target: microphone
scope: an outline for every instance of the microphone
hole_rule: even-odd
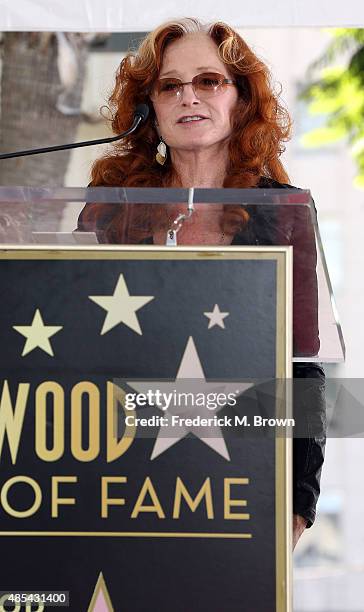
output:
[[[0,154],[0,159],[14,158],[24,156],[70,149],[98,144],[110,143],[123,138],[134,132],[137,128],[147,120],[149,113],[149,109],[148,105],[144,103],[140,103],[135,108],[132,126],[124,132],[116,136],[107,138],[93,140],[61,145],[57,145],[44,148],[32,149],[10,153]]]
[[[138,124],[139,126],[139,123],[144,123],[148,117],[149,115],[149,107],[147,104],[143,103],[139,103],[136,107],[134,114],[134,120],[136,117],[140,117],[140,121]]]

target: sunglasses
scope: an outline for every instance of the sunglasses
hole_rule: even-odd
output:
[[[161,103],[166,103],[180,99],[183,93],[184,85],[191,84],[195,95],[201,100],[204,100],[222,93],[225,91],[228,85],[232,85],[236,83],[233,79],[226,78],[222,74],[211,72],[207,72],[196,75],[190,82],[182,82],[181,79],[168,77],[166,78],[157,79],[152,89],[151,98]]]

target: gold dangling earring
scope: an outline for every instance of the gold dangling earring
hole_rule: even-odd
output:
[[[155,157],[157,162],[161,165],[165,165],[164,164],[167,158],[167,148],[165,143],[161,137],[161,139],[157,148],[157,152]]]

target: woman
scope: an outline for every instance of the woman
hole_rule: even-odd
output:
[[[290,133],[290,121],[271,86],[269,71],[237,33],[224,23],[218,23],[206,28],[193,18],[164,24],[146,37],[135,54],[130,53],[121,63],[110,100],[113,112],[112,127],[115,134],[129,128],[136,104],[149,103],[150,113],[147,123],[136,132],[117,144],[113,152],[98,160],[92,170],[92,186],[167,187],[203,187],[210,188],[233,187],[288,187],[288,177],[279,158]],[[137,205],[131,211],[114,205],[90,203],[86,205],[79,218],[79,230],[98,231],[101,240],[113,243],[141,243],[166,244],[167,232],[175,227],[172,223],[185,208],[177,205],[162,207]],[[261,212],[259,222],[252,225],[251,217],[258,214],[241,207],[197,205],[195,214],[182,223],[176,237],[179,244],[200,244],[225,245],[250,243],[259,244],[273,243],[273,238],[262,235],[271,221]],[[294,546],[306,527],[310,527],[314,521],[321,469],[324,456],[324,437],[294,440]],[[308,278],[311,307],[295,305],[295,342],[301,352],[315,354],[318,348],[317,313],[314,241],[310,235],[311,252],[304,257],[305,264],[300,271],[295,263],[294,275],[296,280],[309,271]],[[323,372],[320,366],[313,364],[295,364],[294,377],[313,379],[314,397],[319,414],[323,414]],[[312,401],[312,394],[300,399],[304,403]],[[305,325],[296,323],[305,316]],[[304,327],[305,335],[299,333]]]

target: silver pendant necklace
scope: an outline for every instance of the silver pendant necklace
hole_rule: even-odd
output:
[[[181,228],[185,219],[191,217],[193,210],[189,210],[189,215],[182,214],[184,213],[179,214],[173,222],[170,228],[168,229],[166,241],[166,246],[177,246],[177,233]]]
[[[167,232],[165,246],[177,246],[177,235],[183,224],[185,220],[190,218],[195,211],[193,199],[194,199],[194,188],[190,188],[188,196],[188,203],[187,214],[181,213],[178,215],[169,228]],[[220,238],[219,244],[224,244],[225,234],[223,231]]]
[[[172,229],[169,229],[167,233],[166,246],[177,246],[177,234],[176,230]]]
[[[186,218],[189,218],[192,214],[192,210],[189,215],[181,214],[177,216],[177,217],[173,222],[170,228],[168,229],[166,239],[166,246],[178,246],[177,240],[177,236],[178,232],[181,228]],[[220,238],[219,244],[224,244],[225,234],[223,231]]]
[[[188,193],[188,203],[187,214],[182,213],[178,215],[167,232],[166,241],[166,246],[177,246],[177,233],[181,228],[185,220],[191,217],[194,211],[194,188],[189,188]]]

